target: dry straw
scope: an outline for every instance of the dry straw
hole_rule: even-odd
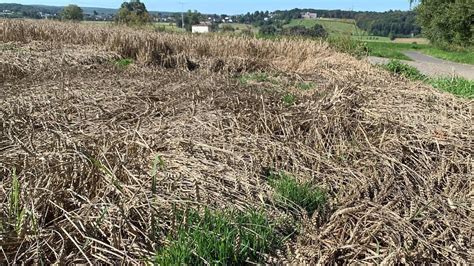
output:
[[[207,205],[213,208],[265,207],[270,216],[284,217],[284,211],[274,207],[272,191],[264,175],[266,169],[284,170],[298,178],[326,188],[331,199],[328,217],[305,217],[300,235],[288,242],[289,250],[275,260],[297,263],[442,263],[468,263],[472,255],[472,191],[474,140],[472,103],[421,85],[393,77],[363,62],[332,51],[326,44],[312,41],[269,41],[239,38],[155,33],[124,28],[107,28],[52,22],[0,20],[1,47],[0,64],[2,71],[0,108],[0,215],[4,234],[0,236],[0,258],[7,263],[139,263],[163,243],[151,238],[152,216],[156,217],[157,239],[162,239],[170,228],[174,209]],[[275,75],[278,84],[259,83],[241,84],[233,77],[237,72],[264,70]],[[298,97],[294,106],[287,106],[280,100],[287,89],[278,86],[302,81],[312,81],[317,87],[310,92],[291,91]],[[124,57],[136,59],[139,63],[125,70],[109,63]],[[157,158],[161,158],[165,164],[157,168]],[[151,188],[153,179],[157,180],[156,190]]]

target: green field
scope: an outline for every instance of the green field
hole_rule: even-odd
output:
[[[229,24],[219,24],[219,28],[221,28],[225,25],[228,25],[235,29],[236,34],[237,33],[241,33],[243,31],[241,30],[250,29],[252,33],[258,33],[258,28],[250,24],[238,23],[231,23]]]
[[[312,20],[308,19],[293,19],[290,23],[285,25],[284,27],[289,27],[301,25],[307,27],[311,27],[317,24],[322,25],[330,35],[338,34],[341,35],[353,35],[357,36],[362,35],[366,35],[365,31],[358,28],[353,20],[342,20],[316,19]]]
[[[164,31],[177,32],[183,32],[186,30],[182,28],[178,28],[175,23],[165,22],[155,22],[154,24],[153,22],[153,27],[158,30]]]

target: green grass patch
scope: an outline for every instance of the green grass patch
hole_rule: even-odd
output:
[[[311,215],[315,212],[324,210],[328,200],[326,193],[322,189],[313,186],[309,183],[302,183],[298,182],[295,178],[284,173],[271,173],[269,177],[270,184],[275,190],[280,198],[284,201],[288,201],[297,205],[308,212],[309,215]]]
[[[463,97],[470,99],[474,99],[474,81],[467,80],[463,78],[457,77],[450,78],[448,77],[443,77],[441,78],[429,79],[429,83],[434,87],[453,94],[458,96]]]
[[[426,76],[425,76],[416,68],[401,62],[402,61],[396,60],[391,60],[388,64],[384,65],[384,68],[393,73],[396,74],[400,75],[412,80],[421,80],[426,79]]]
[[[387,58],[402,60],[411,61],[411,59],[403,53],[403,51],[414,50],[419,50],[423,48],[428,45],[411,44],[405,43],[378,42],[368,42],[366,43],[369,55],[372,56]]]
[[[355,22],[351,20],[343,20],[321,19],[292,19],[289,24],[284,25],[284,27],[300,26],[304,26],[308,28],[312,27],[316,24],[322,25],[330,35],[363,35],[366,33],[356,26]]]
[[[244,74],[238,78],[240,82],[240,83],[245,85],[248,84],[253,81],[254,82],[269,82],[273,84],[277,84],[278,83],[277,80],[276,80],[271,77],[266,73],[260,72],[262,73],[248,73]]]
[[[294,105],[296,101],[296,97],[295,95],[291,93],[288,93],[284,95],[282,99],[283,103],[284,103],[288,106]]]
[[[155,22],[149,25],[148,26],[149,29],[152,29],[156,31],[165,32],[183,32],[187,31],[183,28],[181,28],[177,27],[175,23],[161,22]]]
[[[206,209],[203,214],[193,210],[181,213],[177,215],[177,220],[179,224],[176,230],[168,236],[169,244],[159,250],[156,254],[154,262],[159,265],[243,265],[249,262],[260,263],[264,261],[263,254],[268,254],[281,246],[283,238],[277,231],[277,225],[270,220],[263,212],[254,210],[244,211],[229,211],[219,212]]]
[[[424,47],[421,51],[425,54],[438,58],[450,61],[467,64],[473,64],[474,66],[474,48],[462,50],[454,51],[445,50],[431,46],[427,46],[429,47]]]
[[[305,91],[310,90],[314,88],[315,88],[315,84],[312,82],[301,82],[297,84],[297,87],[301,90]]]
[[[435,88],[454,94],[454,95],[470,99],[474,99],[474,81],[467,80],[463,78],[459,77],[448,77],[430,78],[420,73],[420,71],[414,67],[408,65],[397,60],[391,60],[388,64],[384,65],[384,68],[393,73],[403,76],[412,80],[421,80],[428,84],[432,85]]]
[[[0,213],[0,234],[6,239],[10,238],[15,239],[24,237],[28,234],[32,233],[37,232],[37,222],[31,214],[25,207],[21,200],[22,190],[20,182],[15,170],[15,168],[12,172],[12,179],[11,190],[9,194],[9,199],[8,204],[5,204],[6,210],[5,216]]]
[[[124,58],[126,59],[121,59],[116,61],[115,64],[117,66],[121,68],[126,68],[130,65],[134,63],[134,60],[129,58]]]

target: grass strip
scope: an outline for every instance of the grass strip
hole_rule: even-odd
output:
[[[451,93],[457,96],[472,99],[474,98],[474,81],[467,80],[461,77],[445,77],[431,78],[424,75],[416,68],[408,65],[397,60],[391,60],[388,64],[384,65],[384,68],[393,73],[407,78],[413,80],[421,80],[428,84],[432,85],[435,88]]]

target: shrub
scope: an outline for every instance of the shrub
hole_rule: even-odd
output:
[[[394,41],[396,37],[395,36],[393,33],[394,32],[390,32],[388,36],[388,38],[392,41]]]
[[[276,34],[277,31],[275,27],[271,25],[265,25],[260,28],[259,33],[263,35],[272,35]]]
[[[221,27],[221,31],[226,32],[234,32],[235,30],[235,28],[230,25],[226,24]]]
[[[335,49],[340,52],[342,52],[350,54],[357,57],[367,56],[369,49],[367,43],[358,41],[353,39],[349,36],[345,36],[342,35],[338,36],[332,36],[327,39],[329,44]]]
[[[285,35],[292,36],[318,37],[325,38],[326,38],[328,34],[327,33],[323,26],[319,25],[320,24],[315,24],[313,27],[309,28],[300,25],[289,27],[284,29],[282,33]]]

